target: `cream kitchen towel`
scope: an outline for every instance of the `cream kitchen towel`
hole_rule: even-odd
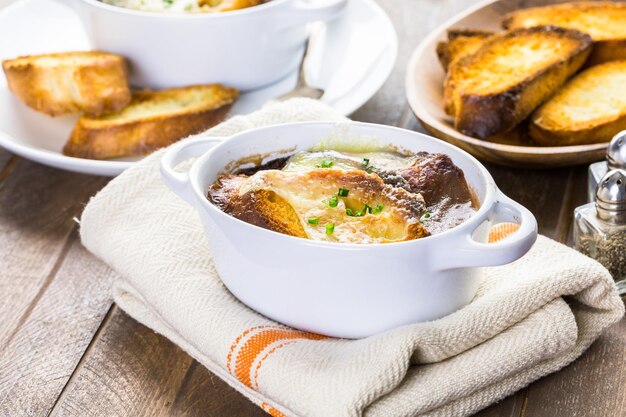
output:
[[[82,216],[81,233],[83,244],[120,274],[113,288],[115,300],[129,315],[175,342],[202,364],[274,416],[342,417],[347,416],[466,416],[510,394],[542,376],[562,368],[580,355],[604,329],[622,318],[624,308],[608,272],[597,263],[560,244],[541,236],[530,253],[511,265],[486,269],[478,295],[470,305],[448,316],[432,322],[410,325],[361,340],[332,339],[290,329],[266,318],[237,301],[223,285],[215,271],[204,232],[196,213],[162,184],[158,166],[162,152],[156,152],[115,179],[90,201]],[[251,115],[233,118],[209,131],[208,135],[226,136],[246,129],[283,122],[310,120],[344,120],[327,107],[314,101],[300,99],[271,105]]]

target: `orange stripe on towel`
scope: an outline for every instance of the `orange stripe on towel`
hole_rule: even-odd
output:
[[[272,407],[266,403],[262,403],[261,405],[262,409],[268,413],[273,417],[286,417],[284,414]]]
[[[488,243],[494,243],[499,241],[505,238],[511,234],[517,231],[520,227],[520,225],[513,223],[501,223],[493,226],[490,230],[488,238]]]
[[[241,382],[252,389],[251,372],[251,368],[257,357],[262,351],[272,344],[282,340],[297,339],[320,340],[326,338],[325,336],[299,331],[283,329],[269,329],[260,331],[249,338],[241,348],[238,353],[235,362],[234,374],[240,382]]]

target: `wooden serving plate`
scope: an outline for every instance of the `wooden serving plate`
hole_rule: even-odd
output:
[[[545,167],[559,167],[590,163],[604,158],[607,144],[598,144],[552,147],[535,145],[525,132],[523,127],[488,141],[464,135],[453,128],[453,119],[443,111],[443,83],[445,74],[436,55],[436,46],[439,41],[447,39],[447,30],[454,28],[461,29],[502,30],[500,23],[506,13],[523,8],[568,2],[566,0],[489,0],[481,2],[449,20],[432,32],[413,52],[408,65],[406,79],[406,94],[411,109],[427,131],[438,138],[445,140],[465,150],[482,160],[508,166]]]

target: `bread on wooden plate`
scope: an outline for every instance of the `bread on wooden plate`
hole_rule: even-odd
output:
[[[626,59],[626,3],[602,1],[595,2],[587,1],[552,5],[518,10],[505,16],[502,25],[507,29],[526,28],[541,25],[554,25],[577,30],[590,35],[594,42],[594,46],[587,65],[592,65],[613,60]]]
[[[541,144],[555,146],[574,145],[607,142],[617,133],[626,129],[626,60],[610,62],[591,67],[574,77],[548,101],[533,113],[529,126],[530,134],[535,141]]]
[[[88,115],[95,116],[120,110],[130,102],[131,96],[127,81],[127,65],[125,59],[118,55],[94,51],[69,52],[31,56],[26,56],[4,61],[2,65],[11,91],[27,105],[35,110],[53,116],[69,113],[83,112]]]
[[[436,50],[439,60],[442,66],[446,72],[452,61],[476,52],[493,33],[493,32],[477,30],[464,30],[452,29],[447,32],[448,40],[444,41],[438,43]]]
[[[216,85],[201,85],[156,91],[142,91],[134,93],[131,103],[120,112],[95,118],[83,116],[77,122],[62,152],[70,156],[93,159],[104,159],[128,156],[144,155],[187,136],[201,132],[215,125],[223,120],[232,104],[238,96],[238,91],[234,89],[215,84]]]
[[[475,53],[456,60],[450,67],[444,83],[444,104],[446,112],[454,117],[455,128],[466,135],[483,138],[511,130],[528,116],[537,107],[548,98],[573,74],[583,65],[591,49],[591,37],[577,31],[556,27],[545,26],[509,31],[492,36]]]

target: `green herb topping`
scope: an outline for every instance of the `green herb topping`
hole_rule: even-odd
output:
[[[311,218],[307,218],[309,219],[307,220],[309,224],[318,224],[319,222],[319,218],[315,217]]]
[[[347,197],[349,192],[349,190],[347,189],[341,188],[340,187],[337,195],[341,197]]]
[[[334,223],[330,223],[326,224],[326,234],[329,235],[333,233],[334,231],[335,226]]]
[[[328,200],[322,200],[322,203],[326,204],[330,207],[332,208],[337,207],[339,201],[337,196],[333,196]]]
[[[427,212],[420,217],[420,222],[423,222],[429,220],[431,218],[431,214],[428,212]]]
[[[374,214],[380,213],[383,209],[385,207],[381,204],[379,204],[374,208],[372,209],[371,213]]]
[[[369,165],[370,161],[368,158],[363,158],[362,165],[366,167]]]
[[[323,168],[331,168],[333,165],[333,161],[329,160],[323,160],[321,163],[320,167]]]

